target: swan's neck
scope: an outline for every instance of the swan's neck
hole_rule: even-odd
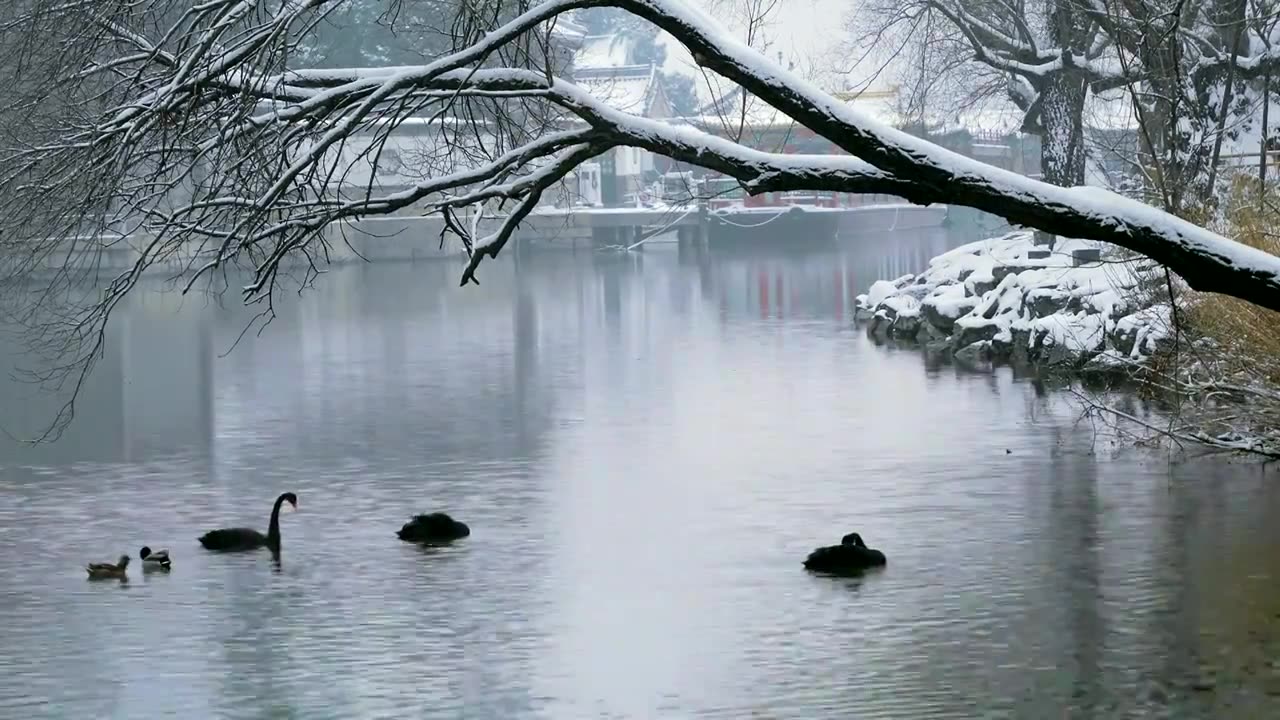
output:
[[[279,516],[282,505],[285,499],[283,495],[276,499],[271,515],[267,537],[268,545],[273,548],[280,548]]]

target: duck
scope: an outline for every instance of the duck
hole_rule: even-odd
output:
[[[220,552],[238,552],[255,550],[265,547],[269,549],[275,554],[279,554],[281,543],[279,524],[279,516],[282,504],[288,502],[295,510],[297,506],[297,496],[291,492],[284,492],[275,500],[270,517],[268,531],[265,535],[253,528],[228,528],[209,531],[197,540],[205,549]]]
[[[127,579],[126,570],[130,560],[129,555],[121,555],[117,563],[91,563],[86,566],[89,579]]]
[[[874,567],[886,566],[887,562],[884,552],[867,547],[859,534],[855,532],[844,535],[840,545],[821,547],[811,552],[802,565],[809,571],[837,574],[842,573],[856,573]]]
[[[469,536],[470,530],[466,524],[454,519],[447,514],[442,512],[416,515],[397,532],[399,539],[408,542],[448,542]]]
[[[171,569],[171,559],[167,550],[152,551],[149,547],[145,546],[140,549],[140,558],[143,562],[143,568],[144,572],[155,570],[160,570],[167,571]]]

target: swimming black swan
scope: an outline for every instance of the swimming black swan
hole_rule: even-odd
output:
[[[282,504],[287,501],[296,509],[298,500],[293,492],[287,492],[280,495],[275,501],[271,515],[267,535],[250,528],[233,528],[213,530],[200,537],[199,541],[204,548],[209,550],[229,552],[254,550],[262,547],[266,547],[277,553],[280,548],[279,516]]]
[[[470,532],[469,528],[465,523],[455,520],[445,513],[438,512],[434,513],[416,515],[397,532],[397,536],[402,540],[409,542],[436,542],[451,541],[469,536]]]
[[[804,562],[804,567],[812,571],[828,573],[846,573],[857,572],[873,567],[886,565],[886,557],[881,551],[867,547],[857,532],[844,536],[840,545],[821,547],[813,551]]]

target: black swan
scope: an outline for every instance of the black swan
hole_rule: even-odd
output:
[[[451,541],[469,536],[470,532],[469,528],[465,523],[455,520],[445,513],[433,513],[416,515],[397,532],[397,536],[403,541],[412,542],[438,542]]]
[[[275,501],[271,515],[267,535],[250,528],[232,528],[213,530],[200,537],[199,541],[204,548],[209,550],[229,552],[254,550],[259,548],[266,547],[277,553],[280,548],[279,516],[282,504],[286,501],[296,509],[298,500],[293,492],[287,492],[280,495]]]
[[[812,571],[827,573],[855,573],[869,568],[887,565],[886,557],[881,551],[867,547],[857,532],[844,536],[840,545],[821,547],[813,551],[803,563],[805,568]]]

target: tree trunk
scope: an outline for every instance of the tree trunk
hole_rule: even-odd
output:
[[[1231,0],[1227,5],[1232,16],[1233,31],[1230,38],[1229,56],[1230,60],[1218,115],[1209,167],[1209,177],[1207,184],[1210,198],[1217,198],[1216,189],[1217,171],[1228,117],[1231,110],[1237,63],[1236,61],[1240,51],[1246,23],[1245,4],[1242,0]]]
[[[1081,71],[1065,60],[1070,56],[1063,54],[1064,66],[1047,77],[1041,90],[1041,110],[1042,142],[1041,161],[1043,181],[1060,186],[1084,185],[1086,152],[1083,129],[1083,114],[1087,90],[1086,79]],[[1087,45],[1092,23],[1082,9],[1068,0],[1056,0],[1051,4],[1049,28],[1052,42],[1058,47],[1072,54],[1082,54]]]
[[[1268,160],[1269,142],[1269,120],[1270,86],[1270,72],[1263,77],[1263,93],[1260,141],[1259,172],[1259,195],[1265,194],[1266,177]]]
[[[1067,70],[1051,74],[1046,81],[1042,95],[1041,116],[1042,137],[1041,152],[1043,181],[1060,186],[1074,186],[1084,184],[1086,155],[1083,128],[1083,112],[1087,89],[1083,78],[1078,72]]]

